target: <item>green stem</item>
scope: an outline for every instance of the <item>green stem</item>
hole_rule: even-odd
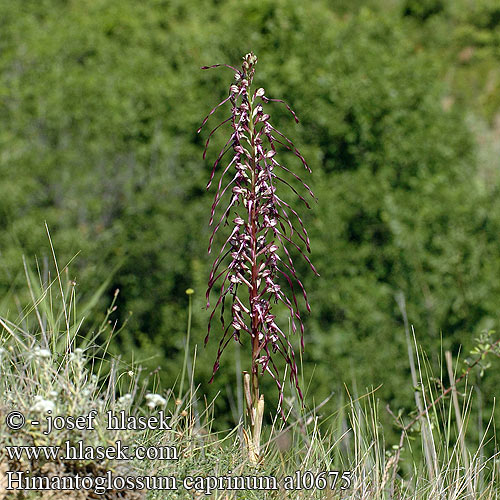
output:
[[[188,307],[188,315],[187,334],[186,338],[185,351],[183,365],[181,377],[180,389],[178,398],[182,399],[183,394],[184,382],[187,365],[187,361],[189,353],[190,334],[191,330],[192,308],[192,292],[188,294],[188,298],[189,302]],[[189,288],[188,291],[192,291]]]

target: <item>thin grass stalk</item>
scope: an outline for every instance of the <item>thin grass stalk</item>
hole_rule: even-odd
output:
[[[184,382],[186,374],[188,358],[189,354],[189,348],[191,331],[192,313],[192,299],[193,289],[190,288],[185,291],[188,296],[188,316],[186,336],[185,350],[184,355],[181,377],[178,399],[182,399],[183,397]]]
[[[466,477],[470,476],[470,466],[468,454],[465,443],[465,433],[462,416],[460,409],[455,381],[455,376],[453,370],[453,364],[451,352],[447,350],[445,353],[445,358],[450,382],[452,390],[451,392],[457,427],[460,449],[465,469],[465,473]],[[471,483],[467,480],[467,488],[472,499],[473,492]]]
[[[404,294],[401,291],[396,297],[397,303],[403,318],[406,342],[413,386],[415,402],[418,409],[419,413],[423,412],[424,408],[421,397],[421,393],[419,389],[419,383],[417,377],[417,373],[415,364],[413,348],[410,334]],[[435,451],[433,448],[430,437],[432,431],[428,422],[425,419],[422,423],[422,438],[425,457],[428,473],[431,480],[435,479],[437,470],[436,463]]]
[[[483,413],[482,392],[480,386],[479,376],[477,378],[475,386],[475,390],[477,395],[478,418],[478,429],[480,438],[479,445],[479,459],[480,463],[484,463],[484,448],[482,444],[484,430],[483,427]],[[482,490],[484,486],[484,474],[482,468],[479,473],[479,488]]]

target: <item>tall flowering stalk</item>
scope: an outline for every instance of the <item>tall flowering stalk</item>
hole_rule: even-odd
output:
[[[277,147],[281,147],[295,154],[310,173],[307,163],[291,141],[270,123],[270,116],[264,111],[264,105],[273,102],[283,103],[298,123],[298,117],[284,101],[267,97],[263,88],[252,90],[252,86],[257,58],[252,52],[243,57],[242,69],[220,64],[201,68],[206,69],[224,66],[234,70],[234,81],[229,88],[229,95],[210,112],[201,125],[199,132],[218,108],[229,102],[231,106],[231,114],[211,131],[206,142],[203,158],[206,154],[211,137],[221,125],[231,122],[232,133],[214,163],[207,189],[212,185],[217,171],[221,170],[211,211],[210,224],[214,227],[209,244],[210,254],[215,236],[221,226],[229,225],[232,217],[232,227],[212,266],[207,289],[207,308],[210,308],[210,294],[217,283],[217,299],[211,312],[205,344],[208,340],[214,315],[219,311],[223,332],[214,366],[212,380],[219,367],[221,355],[232,338],[241,343],[241,335],[248,334],[251,340],[252,352],[250,373],[245,373],[245,393],[248,413],[251,423],[254,460],[258,454],[264,399],[259,393],[259,377],[266,371],[275,381],[279,390],[279,409],[282,413],[283,381],[274,360],[275,355],[282,356],[289,368],[289,375],[301,398],[294,350],[286,333],[278,326],[272,313],[272,305],[281,301],[289,311],[293,332],[300,328],[302,350],[304,329],[295,293],[296,288],[301,289],[307,310],[310,310],[306,292],[298,276],[288,248],[293,247],[299,251],[316,274],[314,267],[302,249],[310,250],[308,234],[301,219],[295,210],[277,194],[277,185],[283,184],[290,188],[309,209],[309,204],[282,175],[286,172],[298,180],[313,198],[313,192],[298,176],[277,160]],[[226,192],[229,196],[229,201],[221,216],[216,219],[215,214]],[[225,301],[231,299],[231,322],[226,324],[224,317]],[[222,167],[222,160],[230,150],[233,158]],[[288,285],[289,296],[282,289],[282,284]]]

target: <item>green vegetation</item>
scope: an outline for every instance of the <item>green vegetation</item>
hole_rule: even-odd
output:
[[[336,393],[322,408],[322,414],[334,414],[345,384],[363,394],[365,388],[378,388],[375,392],[388,449],[399,440],[399,430],[385,406],[406,415],[415,408],[404,326],[405,315],[427,357],[425,366],[448,386],[443,353],[449,349],[461,368],[483,332],[498,329],[500,294],[500,178],[500,13],[496,0],[358,0],[354,2],[313,0],[305,4],[291,0],[153,0],[145,3],[132,0],[0,0],[0,313],[15,322],[28,298],[22,254],[35,283],[46,286],[55,275],[44,223],[48,224],[61,269],[71,260],[71,274],[66,277],[88,306],[79,332],[94,332],[93,343],[106,346],[110,336],[97,327],[104,318],[97,313],[115,298],[117,307],[108,318],[119,330],[106,349],[106,357],[139,364],[165,387],[175,387],[185,358],[186,288],[194,288],[189,358],[198,358],[194,381],[200,400],[214,401],[215,429],[224,429],[240,420],[239,375],[246,368],[232,345],[222,358],[223,369],[214,384],[208,385],[218,343],[202,348],[208,316],[203,298],[211,264],[205,250],[210,234],[208,223],[212,194],[205,191],[211,160],[223,144],[217,137],[207,162],[202,161],[203,140],[196,133],[205,110],[226,95],[226,73],[201,71],[200,66],[225,62],[239,65],[241,55],[254,50],[261,64],[257,85],[290,103],[302,121],[293,132],[284,108],[276,107],[273,117],[278,127],[292,137],[313,170],[310,184],[319,202],[305,215],[318,279],[295,259],[309,296],[312,312],[305,317],[305,352],[301,362],[309,410]],[[467,444],[475,450],[488,423],[500,377],[492,357],[492,369],[471,376],[469,382],[480,397],[471,401]],[[300,161],[290,156],[288,164],[301,169]],[[65,331],[60,317],[53,330]],[[495,443],[486,443],[489,455],[495,452]],[[499,409],[491,425],[498,428]],[[286,321],[286,310],[276,312]]]
[[[204,498],[252,500],[265,499],[368,499],[433,500],[437,498],[498,498],[498,461],[487,453],[487,442],[495,435],[491,423],[481,431],[481,441],[468,452],[456,437],[452,414],[459,416],[461,432],[468,433],[470,409],[475,397],[470,390],[466,390],[464,409],[456,408],[450,399],[438,402],[402,434],[403,449],[388,446],[380,420],[381,407],[375,393],[354,394],[347,390],[344,398],[337,396],[328,401],[335,411],[325,415],[326,400],[310,411],[302,411],[295,400],[286,400],[287,425],[279,417],[263,432],[263,460],[257,466],[251,463],[242,440],[242,422],[233,431],[215,432],[214,401],[201,402],[193,381],[194,366],[188,370],[190,384],[184,394],[153,385],[155,393],[147,391],[147,380],[140,380],[138,367],[131,367],[116,359],[107,364],[106,346],[97,345],[91,336],[84,337],[74,325],[80,325],[85,307],[74,290],[65,288],[67,271],[63,270],[49,285],[40,285],[36,278],[28,276],[28,285],[33,294],[32,302],[26,302],[22,321],[14,322],[7,317],[0,317],[3,332],[0,338],[0,499],[33,500],[84,500],[96,496],[109,500],[157,500]],[[117,419],[121,411],[144,421],[165,413],[170,429],[120,430],[109,428],[108,412]],[[40,489],[55,484],[61,476],[80,479],[82,486],[69,491],[7,491],[7,487],[38,485]],[[425,373],[429,367],[417,357],[417,375],[423,384],[419,392],[425,401],[436,396],[431,388],[436,381]],[[5,419],[12,411],[22,412],[27,421],[20,431],[11,429]],[[96,330],[108,336],[116,333],[106,319]],[[263,479],[268,491],[258,491],[252,476]],[[146,450],[164,459],[138,459]],[[107,458],[91,459],[88,454],[104,453],[109,449]],[[424,432],[426,425],[432,426],[433,438]],[[112,451],[118,449],[123,451],[117,460]],[[85,450],[86,458],[77,458],[80,450]],[[430,450],[423,459],[419,449]],[[75,419],[81,415],[85,421],[77,424]],[[327,431],[320,423],[326,421],[330,425]],[[63,417],[66,427],[56,424]],[[118,398],[113,388],[124,394]],[[233,478],[233,483],[224,482],[227,477]],[[106,316],[114,309],[111,303]],[[125,461],[123,456],[136,457]]]

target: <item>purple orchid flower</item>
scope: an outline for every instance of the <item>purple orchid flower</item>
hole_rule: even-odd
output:
[[[221,355],[231,339],[241,342],[241,335],[247,334],[251,337],[252,351],[251,369],[253,400],[258,401],[258,379],[267,371],[275,381],[279,390],[279,409],[283,415],[282,406],[284,384],[274,360],[275,355],[282,355],[290,370],[290,379],[302,400],[294,351],[287,334],[278,326],[272,313],[272,305],[281,301],[289,311],[292,330],[300,329],[302,350],[304,329],[295,292],[298,287],[302,292],[307,310],[310,311],[306,291],[298,276],[288,248],[293,247],[304,257],[314,273],[319,275],[299,243],[310,253],[310,247],[308,234],[298,213],[277,194],[277,185],[287,185],[309,209],[309,203],[292,185],[281,176],[284,171],[300,182],[310,196],[314,198],[312,191],[299,177],[277,160],[277,150],[281,147],[295,154],[309,173],[311,169],[293,143],[270,123],[270,116],[263,107],[271,102],[283,103],[298,123],[298,117],[284,101],[267,97],[263,88],[251,91],[257,58],[252,52],[244,56],[241,70],[228,65],[213,65],[202,69],[224,66],[234,71],[234,83],[230,84],[228,97],[211,110],[200,127],[199,132],[218,108],[229,102],[231,106],[231,115],[214,128],[208,136],[203,155],[204,159],[211,137],[225,123],[231,122],[232,133],[215,160],[207,187],[212,185],[217,171],[221,170],[209,221],[213,229],[209,244],[210,254],[215,236],[222,225],[227,226],[231,217],[232,228],[213,263],[206,292],[207,308],[210,308],[210,294],[217,283],[217,297],[210,316],[205,344],[208,340],[214,316],[219,310],[223,330],[210,382],[219,368]],[[224,320],[224,305],[230,297],[232,321],[227,325]],[[223,198],[230,198],[220,217],[215,215]],[[232,159],[222,166],[222,160],[230,150]],[[288,285],[289,295],[283,290],[282,285]]]

